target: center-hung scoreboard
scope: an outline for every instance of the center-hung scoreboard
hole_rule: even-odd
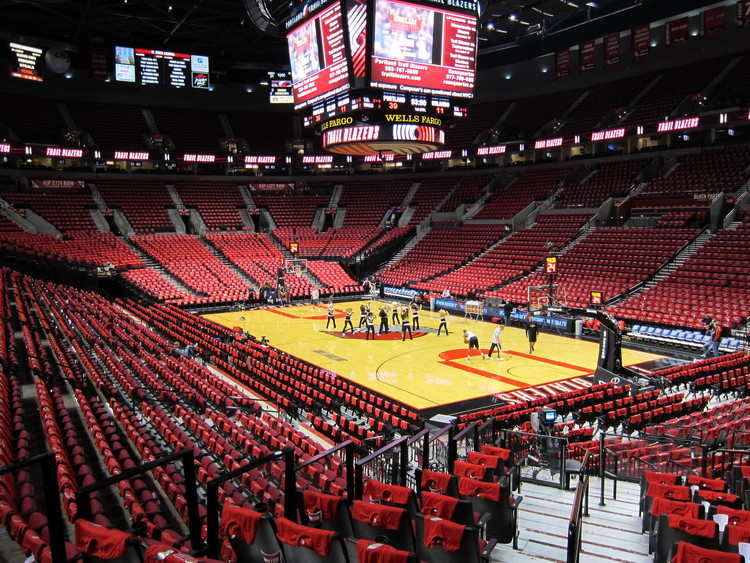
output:
[[[302,111],[305,125],[316,128],[321,134],[324,148],[332,152],[347,154],[419,153],[437,150],[445,143],[445,128],[448,121],[467,116],[467,105],[473,97],[476,73],[478,22],[478,4],[472,0],[315,0],[299,8],[286,22],[295,109]]]

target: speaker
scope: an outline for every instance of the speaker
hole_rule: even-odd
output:
[[[45,61],[48,69],[57,74],[64,74],[70,69],[71,61],[69,53],[61,49],[54,48],[48,50],[45,54]]]
[[[265,33],[279,34],[279,30],[278,25],[272,16],[264,0],[243,0],[246,12],[254,26]]]

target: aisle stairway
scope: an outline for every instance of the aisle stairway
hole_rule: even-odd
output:
[[[605,487],[605,506],[599,506],[599,478],[590,478],[589,517],[583,519],[583,540],[580,563],[596,563],[617,562],[648,563],[653,559],[648,555],[648,536],[640,534],[641,522],[638,513],[639,484],[618,482],[617,501],[612,500],[612,481],[607,481]],[[536,561],[566,562],[568,525],[575,491],[564,491],[549,487],[524,483],[520,494],[524,497],[519,510],[519,549],[515,552],[510,545],[500,545],[492,553],[492,562],[517,563]]]
[[[218,250],[210,240],[204,237],[200,237],[199,239],[209,250],[215,256],[225,265],[234,272],[249,285],[252,290],[257,292],[259,288],[257,281],[251,278],[233,262],[226,257],[220,250]]]
[[[611,304],[616,304],[634,296],[643,293],[670,276],[697,252],[711,239],[712,235],[708,230],[705,230],[678,253],[673,260],[662,266],[656,273],[651,280],[631,292],[623,294]]]
[[[589,221],[581,229],[564,247],[557,252],[558,255],[563,255],[596,230],[595,221]],[[485,292],[498,290],[515,282],[522,278],[532,276],[545,268],[545,262],[541,261],[536,267],[529,271],[510,278],[498,284],[483,290]]]
[[[389,260],[381,267],[381,271],[382,270],[395,263],[401,260],[426,234],[430,232],[430,228],[426,228],[423,232],[417,234],[410,240]]]
[[[167,279],[178,288],[184,292],[194,296],[205,296],[205,294],[201,293],[186,285],[180,279],[170,272],[160,263],[126,237],[122,237],[121,240],[138,255],[148,268],[158,271],[163,277]]]

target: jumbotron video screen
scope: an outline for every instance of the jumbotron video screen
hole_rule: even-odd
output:
[[[323,98],[343,91],[349,88],[349,66],[344,29],[341,3],[336,0],[290,31],[287,35],[294,94],[295,108],[301,108]]]
[[[371,62],[371,86],[384,89],[395,88],[401,91],[416,93],[435,94],[461,98],[473,98],[476,62],[477,20],[476,15],[462,14],[400,0],[375,0],[374,35]]]
[[[467,116],[466,104],[473,96],[476,73],[478,30],[477,4],[471,0],[314,0],[300,8],[286,23],[295,108],[303,111],[303,124],[317,127],[326,151],[348,154],[371,154],[390,150],[400,154],[435,151],[445,143],[445,129],[448,121]]]

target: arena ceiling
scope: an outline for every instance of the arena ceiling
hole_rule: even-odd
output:
[[[63,42],[78,48],[81,58],[98,46],[109,48],[115,44],[153,48],[162,48],[211,55],[213,69],[241,81],[244,77],[231,75],[246,72],[272,70],[288,66],[288,52],[282,36],[257,29],[245,8],[245,2],[263,2],[272,18],[281,23],[299,0],[4,0],[0,29],[7,36],[23,36]],[[655,8],[662,12],[668,7],[674,12],[709,4],[712,0],[682,0],[678,3],[659,0],[480,0],[482,15],[480,50],[484,52],[544,37],[557,31],[591,21],[593,25],[604,16],[627,11],[653,18]]]

